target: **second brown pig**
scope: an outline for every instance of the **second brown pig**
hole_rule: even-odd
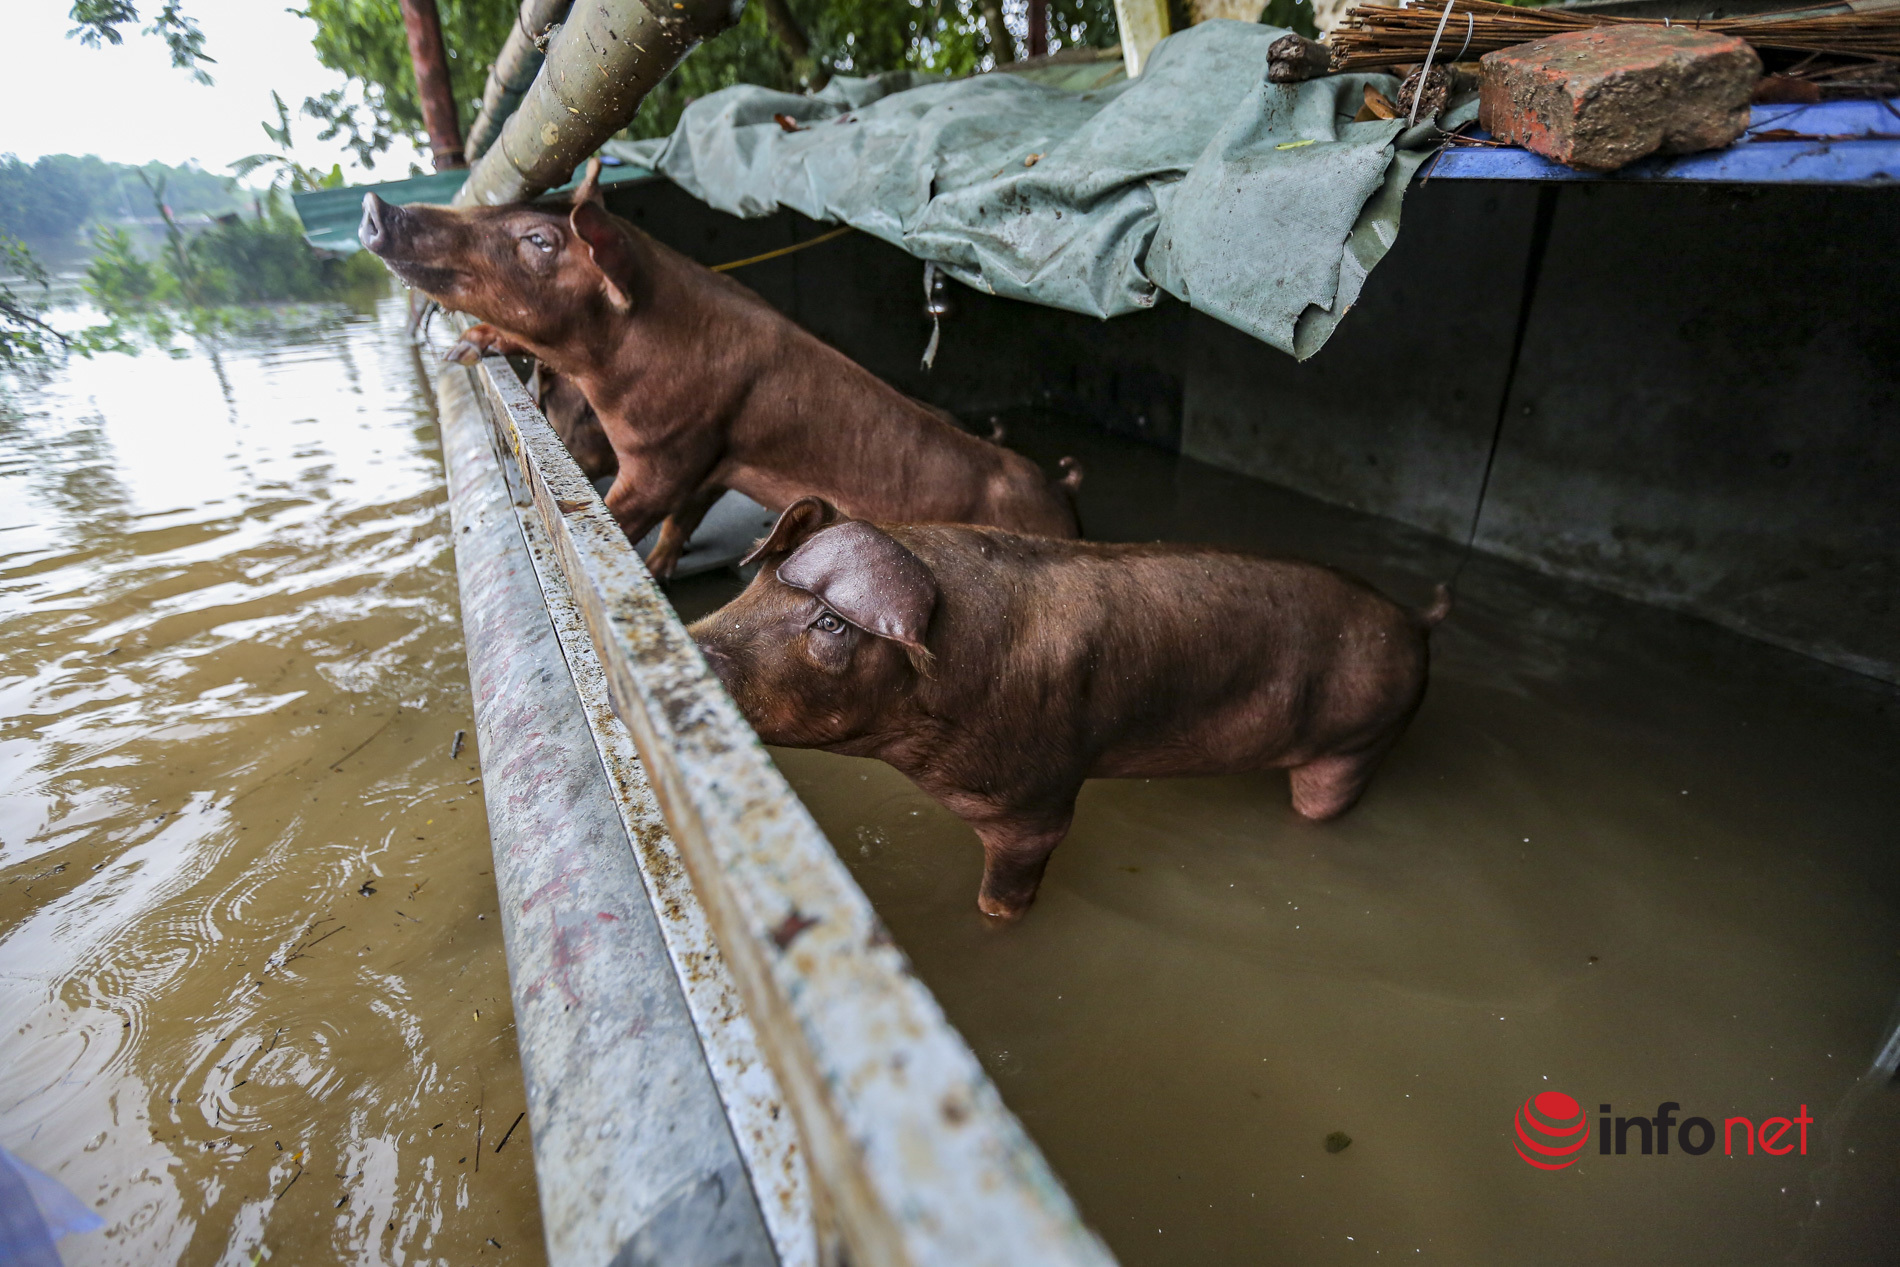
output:
[[[779,313],[751,290],[686,258],[605,210],[591,194],[592,177],[570,208],[392,206],[366,193],[359,239],[401,277],[450,309],[478,317],[456,351],[471,361],[480,354],[532,355],[585,395],[613,448],[618,474],[604,501],[633,541],[666,518],[648,565],[667,576],[693,528],[725,487],[736,489],[775,511],[808,493],[823,496],[854,514],[883,519],[971,522],[1055,537],[1074,537],[1077,527],[1071,496],[1078,472],[1053,482],[1030,460],[965,432],[939,411],[905,395]]]
[[[1050,854],[1069,830],[1078,790],[1091,777],[1207,776],[1280,768],[1289,769],[1293,809],[1309,819],[1330,819],[1352,807],[1422,701],[1427,679],[1429,631],[1450,611],[1445,589],[1425,611],[1407,610],[1356,579],[1325,567],[1198,546],[1091,543],[1031,537],[979,526],[874,524],[847,518],[816,497],[794,502],[752,554],[763,568],[739,597],[689,630],[746,717],[767,743],[881,758],[971,825],[986,851],[978,906],[989,916],[1014,919],[1032,903]]]

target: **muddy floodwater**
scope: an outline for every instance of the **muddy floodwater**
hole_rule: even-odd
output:
[[[1867,1070],[1900,1016],[1900,693],[1712,627],[1479,558],[1465,568],[1424,708],[1357,810],[1336,824],[1304,824],[1289,811],[1284,776],[1091,783],[1028,919],[997,930],[974,910],[981,856],[969,831],[884,765],[805,751],[773,753],[1096,1228],[1125,1264],[1857,1264],[1900,1261],[1900,1093]],[[426,373],[393,299],[374,312],[315,314],[214,345],[77,362],[0,397],[0,1145],[62,1180],[107,1223],[62,1245],[69,1264],[538,1262],[542,1248]],[[1009,430],[1037,458],[1082,457],[1084,525],[1098,538],[1214,541],[1341,564],[1414,603],[1459,565],[1447,543],[1074,426],[1023,416]],[[1544,1171],[1521,1160],[1515,1123],[1527,1099],[1571,1096],[1590,1122],[1574,1165]],[[736,591],[727,574],[672,587],[689,618]],[[1663,1105],[1673,1118],[1667,1154],[1642,1147]],[[1606,1116],[1628,1151],[1599,1151]]]
[[[1894,689],[1713,628],[1480,558],[1463,571],[1457,611],[1434,637],[1435,675],[1424,708],[1359,807],[1335,824],[1305,824],[1290,813],[1284,776],[1090,783],[1029,917],[1015,929],[988,928],[973,904],[982,862],[971,832],[885,765],[826,754],[775,749],[776,758],[1094,1225],[1125,1264],[1740,1264],[1900,1262],[1900,1092],[1862,1079],[1892,1024],[1900,980],[1900,699]],[[1084,458],[1083,525],[1098,538],[1209,540],[1336,563],[1417,604],[1457,566],[1457,550],[1421,534],[1084,430],[1014,418],[1009,434],[1046,463],[1066,451]],[[1599,1154],[1599,1115],[1652,1118],[1672,1100],[1674,1119],[1787,1118],[1768,1152],[1747,1153],[1743,1126],[1702,1154],[1642,1154],[1642,1127],[1625,1127],[1626,1154]],[[1546,1090],[1574,1097],[1591,1119],[1589,1141],[1572,1167],[1546,1173],[1515,1152],[1514,1113]],[[705,611],[734,586],[710,577],[677,588],[683,610]]]
[[[473,731],[437,440],[421,364],[403,332],[400,299],[371,312],[294,314],[270,332],[73,364],[0,394],[0,1015],[0,1144],[64,1182],[107,1226],[61,1243],[67,1264],[537,1262],[543,1256],[526,1122],[506,1136],[524,1105],[475,750],[453,736]]]

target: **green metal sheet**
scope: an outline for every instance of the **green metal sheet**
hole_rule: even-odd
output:
[[[361,249],[356,235],[361,216],[364,193],[373,190],[392,206],[422,203],[448,206],[467,177],[467,170],[456,170],[370,185],[352,186],[293,195],[293,203],[302,222],[308,242],[319,248],[345,254]],[[605,186],[650,178],[652,171],[607,157],[601,183]],[[549,193],[555,196],[573,189],[585,171],[578,167],[569,183]]]

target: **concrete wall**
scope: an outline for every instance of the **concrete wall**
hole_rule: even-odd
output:
[[[1563,189],[1511,399],[1479,540],[1480,547],[1645,600],[1705,614],[1741,630],[1889,680],[1900,680],[1900,419],[1900,200],[1892,190],[1582,186]]]
[[[1084,415],[1106,429],[1463,542],[1471,528],[1493,435],[1499,440],[1476,537],[1477,547],[1558,575],[1694,614],[1857,671],[1900,682],[1900,258],[1893,246],[1900,190],[1433,181],[1410,192],[1400,238],[1329,345],[1304,365],[1178,303],[1107,323],[951,288],[954,303],[934,373],[916,364],[929,334],[918,261],[859,233],[736,274],[805,325],[902,387],[979,423],[987,412],[1034,403]],[[615,209],[708,264],[743,257],[825,231],[793,214],[747,223],[711,211],[662,182],[615,194]]]

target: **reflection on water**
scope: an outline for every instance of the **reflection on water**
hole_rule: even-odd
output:
[[[524,1106],[490,866],[431,405],[395,299],[373,314],[329,319],[180,356],[105,357],[0,389],[0,935],[0,1143],[59,1179],[106,1219],[107,1229],[62,1243],[69,1264],[537,1261],[542,1253],[526,1122],[506,1136]]]
[[[981,855],[970,830],[881,763],[804,751],[773,754],[1095,1226],[1125,1264],[1732,1264],[1900,1262],[1900,1090],[1857,1082],[1879,1048],[1900,983],[1900,693],[1721,631],[1479,560],[1464,573],[1457,613],[1434,635],[1435,675],[1423,710],[1360,806],[1336,824],[1304,824],[1288,810],[1285,776],[1089,783],[1028,919],[999,932],[975,911]],[[1008,431],[1047,464],[1066,451],[1084,460],[1083,523],[1103,538],[1213,541],[1338,563],[1417,603],[1457,562],[1444,543],[1167,455],[1022,417]],[[1815,1117],[1807,1156],[1639,1155],[1599,1156],[1596,1107],[1651,1117],[1666,1100],[1680,1117]],[[1547,1089],[1575,1096],[1592,1116],[1592,1142],[1574,1168],[1543,1174],[1513,1151],[1513,1110]],[[734,585],[708,579],[675,589],[683,610],[714,606]]]

